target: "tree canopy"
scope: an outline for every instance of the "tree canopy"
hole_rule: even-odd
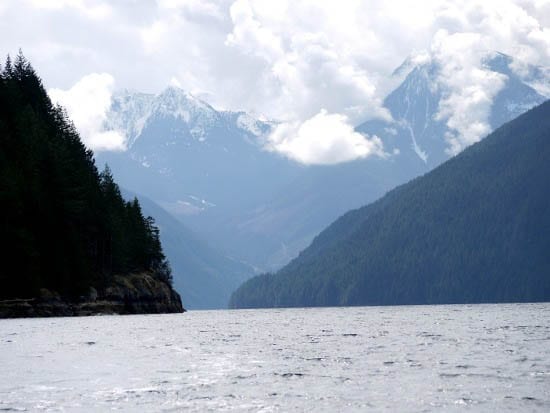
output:
[[[3,258],[0,267],[0,299],[36,296],[41,288],[47,288],[68,296],[78,296],[92,286],[98,289],[105,288],[115,274],[123,274],[136,271],[149,271],[162,280],[171,282],[171,272],[159,240],[159,231],[151,217],[144,217],[137,199],[129,202],[123,199],[108,167],[99,173],[94,161],[93,154],[82,142],[76,129],[63,108],[52,105],[41,80],[20,51],[14,62],[8,57],[0,76],[0,213]]]

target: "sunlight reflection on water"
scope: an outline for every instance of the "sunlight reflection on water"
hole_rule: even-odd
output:
[[[3,371],[0,386],[0,410],[42,410],[93,411],[115,409],[126,411],[228,410],[273,411],[362,411],[368,408],[375,410],[437,411],[442,410],[550,410],[550,304],[506,304],[499,305],[414,306],[220,311],[196,311],[178,315],[116,316],[67,318],[0,320],[0,365]]]

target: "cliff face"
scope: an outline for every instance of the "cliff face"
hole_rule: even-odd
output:
[[[135,314],[168,313],[181,313],[185,311],[182,305],[180,295],[167,284],[153,277],[148,273],[140,273],[121,276],[115,276],[112,284],[100,294],[92,287],[87,297],[82,297],[77,301],[71,301],[63,299],[57,293],[43,289],[40,298],[26,299],[19,299],[0,301],[0,318],[31,317],[84,316],[106,314]]]

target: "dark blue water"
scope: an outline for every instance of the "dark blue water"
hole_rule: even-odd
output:
[[[510,304],[506,305],[422,306],[191,312],[181,315],[113,316],[72,318],[0,320],[0,410],[27,411],[180,411],[363,411],[550,411],[550,304]]]

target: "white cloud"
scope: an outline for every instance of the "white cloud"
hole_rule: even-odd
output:
[[[267,61],[273,61],[283,57],[284,53],[281,42],[281,39],[270,30],[262,25],[255,16],[253,8],[248,0],[236,0],[230,8],[230,13],[233,24],[233,29],[232,33],[228,34],[226,44],[239,47],[245,52],[264,58]]]
[[[373,117],[389,119],[389,115],[382,106],[382,98],[396,85],[385,79],[404,57],[414,49],[427,51],[412,54],[411,64],[421,64],[433,60],[441,63],[442,69],[438,82],[444,97],[437,115],[446,122],[451,131],[446,137],[449,144],[448,152],[453,155],[490,132],[488,119],[493,99],[505,83],[506,77],[492,72],[482,66],[482,58],[487,51],[500,50],[522,58],[532,64],[548,64],[550,59],[548,52],[549,33],[536,18],[548,9],[535,2],[523,1],[523,5],[513,1],[459,2],[454,1],[413,3],[371,1],[367,3],[359,1],[336,2],[330,1],[278,2],[274,10],[265,7],[265,1],[236,0],[230,8],[233,27],[225,43],[246,55],[261,61],[264,68],[260,78],[259,94],[270,107],[259,109],[286,121],[284,125],[293,125],[285,134],[283,152],[294,159],[304,159],[305,143],[316,145],[317,141],[296,136],[297,146],[291,145],[291,133],[310,120],[324,107],[330,114],[340,114],[348,119],[347,123],[355,124]],[[353,159],[351,152],[344,151],[346,160]],[[328,144],[336,152],[337,144],[331,140]],[[294,156],[291,152],[294,147],[299,153]],[[532,14],[525,10],[531,4]],[[310,153],[318,153],[314,147]]]
[[[174,11],[182,10],[186,17],[188,17],[193,20],[210,19],[223,20],[223,14],[219,6],[218,2],[206,0],[158,0],[159,9],[162,8]]]
[[[151,25],[142,29],[140,33],[143,44],[144,49],[145,53],[153,54],[159,49],[157,49],[169,32],[169,22],[161,20],[157,20]]]
[[[85,76],[68,90],[50,89],[48,92],[53,102],[65,107],[80,134],[83,141],[88,147],[96,151],[107,150],[125,150],[125,137],[117,131],[103,131],[103,124],[110,106],[112,93],[114,85],[114,78],[108,73],[94,73]]]
[[[546,28],[534,17],[528,14],[524,6],[532,2],[503,2],[488,2],[479,3],[469,2],[461,6],[450,1],[441,11],[439,17],[448,28],[439,28],[431,41],[430,50],[433,58],[441,67],[438,83],[443,95],[437,118],[444,120],[450,130],[445,136],[449,145],[446,151],[453,156],[466,147],[480,140],[490,132],[489,115],[494,98],[505,85],[507,76],[491,71],[482,64],[488,52],[501,51],[516,57],[513,69],[520,73],[525,64],[546,65],[550,64],[550,31]],[[535,8],[541,6],[533,4]]]
[[[377,89],[377,79],[365,70],[350,48],[343,44],[337,30],[346,31],[345,24],[333,32],[324,24],[339,18],[343,20],[351,18],[357,4],[353,8],[337,7],[330,11],[317,7],[312,3],[300,10],[299,19],[316,30],[291,30],[292,25],[299,27],[298,17],[286,2],[278,2],[276,8],[272,4],[267,11],[264,3],[238,0],[230,7],[233,29],[227,37],[226,44],[261,61],[267,68],[262,79],[262,88],[271,94],[267,102],[271,107],[271,115],[283,120],[270,137],[275,149],[302,163],[336,163],[365,157],[381,151],[379,140],[369,141],[353,131],[352,125],[368,117],[378,117],[390,119],[390,115],[382,106],[382,101]],[[262,112],[268,107],[261,107]]]
[[[356,132],[345,115],[337,114],[330,114],[323,108],[318,114],[302,122],[284,123],[277,125],[270,137],[270,148],[304,164],[333,164],[371,156],[386,157],[381,140],[376,136],[368,137]]]
[[[111,16],[112,12],[112,9],[108,3],[102,1],[92,0],[27,0],[34,8],[41,9],[59,10],[64,9],[73,8],[87,17],[93,19],[105,19]]]
[[[182,87],[181,83],[176,77],[172,77],[170,80],[170,86],[173,86],[181,89]]]
[[[481,41],[480,35],[473,33],[460,33],[449,35],[445,30],[436,34],[432,48],[435,60],[440,64],[440,72],[438,82],[442,89],[443,95],[436,118],[444,120],[450,130],[445,137],[449,144],[447,152],[453,156],[466,147],[480,140],[491,131],[488,119],[490,114],[493,99],[504,86],[507,79],[505,75],[490,70],[482,67],[482,60],[485,55],[485,49],[476,47]]]
[[[14,53],[21,47],[49,87],[67,90],[88,73],[112,73],[119,87],[157,93],[175,78],[185,89],[208,99],[216,107],[260,113],[298,127],[326,109],[328,114],[346,116],[348,126],[373,117],[388,117],[382,106],[383,99],[399,79],[388,75],[409,55],[417,56],[414,64],[438,56],[446,61],[457,58],[460,62],[446,64],[439,83],[446,96],[438,114],[453,131],[448,137],[453,153],[482,136],[487,129],[487,109],[503,80],[487,73],[478,59],[483,50],[498,50],[533,64],[550,66],[550,0],[428,0],[420,2],[373,0],[303,0],[298,2],[283,0],[167,0],[128,2],[101,0],[5,0],[1,2],[0,49]],[[426,49],[428,54],[413,53]]]
[[[268,99],[256,110],[269,113],[275,117],[293,121],[308,119],[324,108],[331,112],[346,114],[353,123],[374,116],[389,118],[388,114],[381,106],[382,100],[378,88],[379,75],[368,70],[363,62],[370,50],[368,38],[373,38],[374,48],[379,48],[379,41],[366,30],[358,30],[354,16],[361,8],[358,2],[346,2],[336,8],[334,2],[303,2],[298,5],[282,2],[266,7],[266,2],[255,2],[248,0],[236,0],[230,10],[233,27],[226,40],[226,44],[240,53],[259,60],[263,69],[260,79],[260,94]],[[363,42],[357,43],[359,38],[363,38]]]

